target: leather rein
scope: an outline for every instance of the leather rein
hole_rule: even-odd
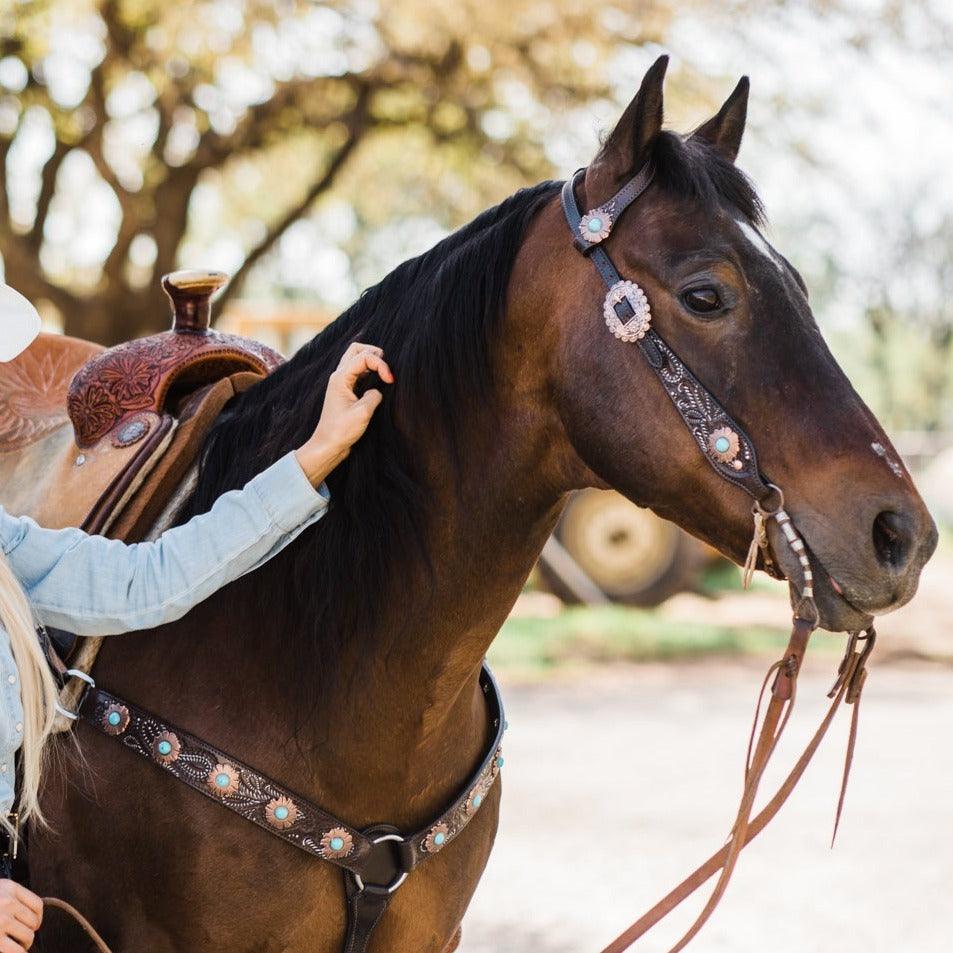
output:
[[[793,710],[800,667],[819,617],[814,600],[812,567],[802,538],[784,507],[783,491],[761,475],[752,440],[651,325],[651,308],[644,291],[634,282],[622,278],[603,245],[624,210],[649,187],[654,174],[648,163],[605,204],[582,213],[576,199],[576,188],[584,181],[585,169],[580,169],[562,187],[561,204],[575,247],[593,263],[607,287],[603,313],[607,327],[622,342],[636,344],[710,465],[723,478],[744,490],[753,500],[754,533],[744,572],[746,587],[761,555],[765,568],[778,576],[781,566],[773,559],[767,534],[767,522],[774,520],[797,560],[801,579],[788,581],[798,590],[790,640],[782,658],[770,667],[762,685],[746,756],[743,793],[726,844],[606,947],[601,953],[622,953],[717,873],[718,879],[702,911],[669,953],[678,953],[698,934],[724,895],[742,849],[775,817],[804,773],[843,701],[854,708],[834,831],[836,837],[855,745],[860,697],[867,674],[866,664],[877,637],[872,627],[863,633],[852,633],[831,694],[833,700],[816,733],[782,785],[759,814],[752,816],[760,782]],[[766,690],[771,696],[761,719],[761,705]]]

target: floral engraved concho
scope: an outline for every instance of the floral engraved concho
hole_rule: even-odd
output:
[[[634,343],[643,338],[650,327],[651,313],[649,302],[643,290],[634,282],[622,279],[612,286],[606,296],[604,304],[604,314],[606,325],[614,336],[623,342]],[[633,311],[633,316],[624,324],[614,309],[623,301],[627,302]]]
[[[611,209],[602,207],[591,210],[583,215],[579,224],[579,230],[582,237],[588,244],[595,244],[604,240],[610,235],[613,222]]]

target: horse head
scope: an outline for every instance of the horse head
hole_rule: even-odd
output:
[[[821,626],[833,630],[856,630],[911,599],[938,538],[935,525],[889,438],[833,358],[816,324],[805,283],[791,263],[764,238],[761,204],[751,183],[735,164],[745,125],[749,81],[744,77],[716,115],[685,137],[662,129],[664,56],[654,64],[619,122],[579,180],[576,193],[579,209],[599,209],[645,167],[653,171],[651,183],[620,218],[602,244],[620,274],[644,289],[653,327],[753,441],[763,477],[783,490],[786,508],[807,544]],[[573,451],[566,484],[613,487],[741,563],[752,538],[752,500],[710,465],[637,345],[614,338],[601,318],[606,289],[592,263],[572,249],[572,236],[553,213],[536,219],[532,257],[539,269],[532,315],[525,304],[515,309],[518,318],[551,322],[546,365],[565,436]],[[770,524],[770,547],[788,578],[797,579],[798,563],[776,525]]]

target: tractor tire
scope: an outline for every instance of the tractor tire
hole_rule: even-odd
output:
[[[676,593],[693,588],[705,559],[702,546],[675,525],[632,503],[615,491],[588,489],[576,493],[566,508],[555,531],[556,537],[584,572],[612,601],[646,607],[657,606]],[[545,587],[568,603],[578,601],[554,573],[541,561],[539,571]]]

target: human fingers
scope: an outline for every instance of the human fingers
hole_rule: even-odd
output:
[[[5,916],[0,927],[0,936],[14,941],[19,945],[18,949],[21,948],[29,950],[33,943],[35,931],[24,924],[21,920],[14,916]]]
[[[14,892],[16,899],[22,904],[31,910],[37,916],[38,920],[42,919],[44,907],[42,898],[27,888],[17,883],[13,882]]]
[[[355,405],[355,409],[359,409],[365,413],[369,419],[383,400],[383,396],[382,392],[376,389],[368,389],[362,396]]]
[[[351,358],[363,352],[375,353],[382,357],[383,351],[380,347],[360,342],[352,342],[345,351],[339,363],[339,367]]]
[[[5,924],[0,919],[0,953],[23,953],[29,947],[24,947],[21,943],[6,934]]]
[[[347,389],[352,390],[362,376],[370,372],[376,372],[385,383],[394,383],[393,373],[383,357],[371,352],[360,352],[341,364],[335,374],[339,376],[339,380]]]

